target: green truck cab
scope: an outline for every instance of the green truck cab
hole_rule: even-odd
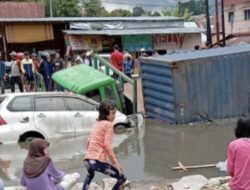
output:
[[[109,76],[104,73],[97,70],[89,66],[84,64],[80,64],[60,71],[55,73],[54,73],[52,77],[54,81],[66,89],[73,92],[77,94],[85,95],[99,102],[100,101],[107,99],[113,99],[115,102],[118,110],[122,112],[122,105],[117,89],[115,80]]]

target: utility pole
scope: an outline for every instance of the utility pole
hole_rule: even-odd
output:
[[[216,35],[217,39],[216,37],[217,41],[217,45],[220,45],[220,39],[219,24],[219,20],[218,5],[218,0],[215,0],[215,4],[216,18]]]
[[[53,9],[52,1],[53,0],[49,0],[50,10],[50,17],[53,17],[53,10],[52,7]]]
[[[221,13],[222,27],[222,32],[223,40],[223,44],[222,44],[224,48],[226,46],[225,31],[225,25],[224,10],[224,0],[221,0]]]
[[[180,0],[178,0],[178,16],[181,17],[180,14]]]
[[[209,9],[209,5],[208,0],[205,0],[206,12],[207,27],[207,42],[210,44],[208,45],[212,45],[211,31],[210,18]]]

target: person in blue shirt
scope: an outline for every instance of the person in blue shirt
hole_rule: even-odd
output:
[[[52,77],[53,71],[53,63],[52,65],[53,60],[51,59],[51,55],[48,55],[45,61],[45,70],[46,76],[45,81],[46,91],[53,91]]]
[[[125,59],[123,66],[124,66],[124,73],[129,77],[131,77],[132,73],[133,75],[133,70],[134,66],[133,65],[133,61],[131,57],[132,56],[127,56]]]
[[[5,77],[5,73],[6,69],[4,61],[2,60],[2,56],[0,52],[0,81],[1,89],[1,93],[4,94],[5,90],[4,81]]]

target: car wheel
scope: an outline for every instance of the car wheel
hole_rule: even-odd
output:
[[[117,134],[121,134],[125,132],[127,127],[125,126],[127,125],[123,124],[119,123],[121,124],[116,124],[114,127],[114,133]]]
[[[35,138],[40,138],[45,139],[43,135],[37,132],[28,132],[23,134],[19,137],[19,141],[17,142],[29,142]]]

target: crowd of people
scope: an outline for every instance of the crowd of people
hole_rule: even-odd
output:
[[[17,85],[20,92],[51,91],[63,91],[63,88],[52,80],[52,75],[53,73],[72,66],[83,63],[87,64],[91,66],[92,64],[92,55],[93,51],[83,52],[79,53],[79,55],[74,57],[67,56],[61,57],[60,53],[56,52],[52,53],[47,52],[31,53],[27,51],[21,52],[17,52],[13,51],[9,54],[10,56],[10,62],[9,60],[10,71],[7,76],[6,69],[6,65],[2,58],[0,54],[0,79],[1,93],[4,94],[5,90],[5,82],[8,77],[11,92],[15,92],[15,85]]]
[[[10,72],[6,77],[6,65],[0,56],[0,81],[1,91],[3,95],[5,91],[5,81],[8,76],[11,92],[15,92],[15,85],[17,85],[20,92],[51,91],[63,91],[63,88],[52,80],[53,73],[72,66],[79,64],[86,64],[93,67],[93,49],[88,51],[81,51],[75,57],[67,56],[61,57],[60,53],[56,52],[52,53],[47,52],[31,53],[27,51],[22,52],[18,52],[13,51],[9,54],[10,58]],[[135,61],[130,53],[125,49],[123,53],[119,51],[119,47],[115,44],[114,50],[111,54],[111,61],[113,66],[117,69],[122,72],[129,77],[133,77]],[[114,74],[114,78],[117,78],[116,74]]]

